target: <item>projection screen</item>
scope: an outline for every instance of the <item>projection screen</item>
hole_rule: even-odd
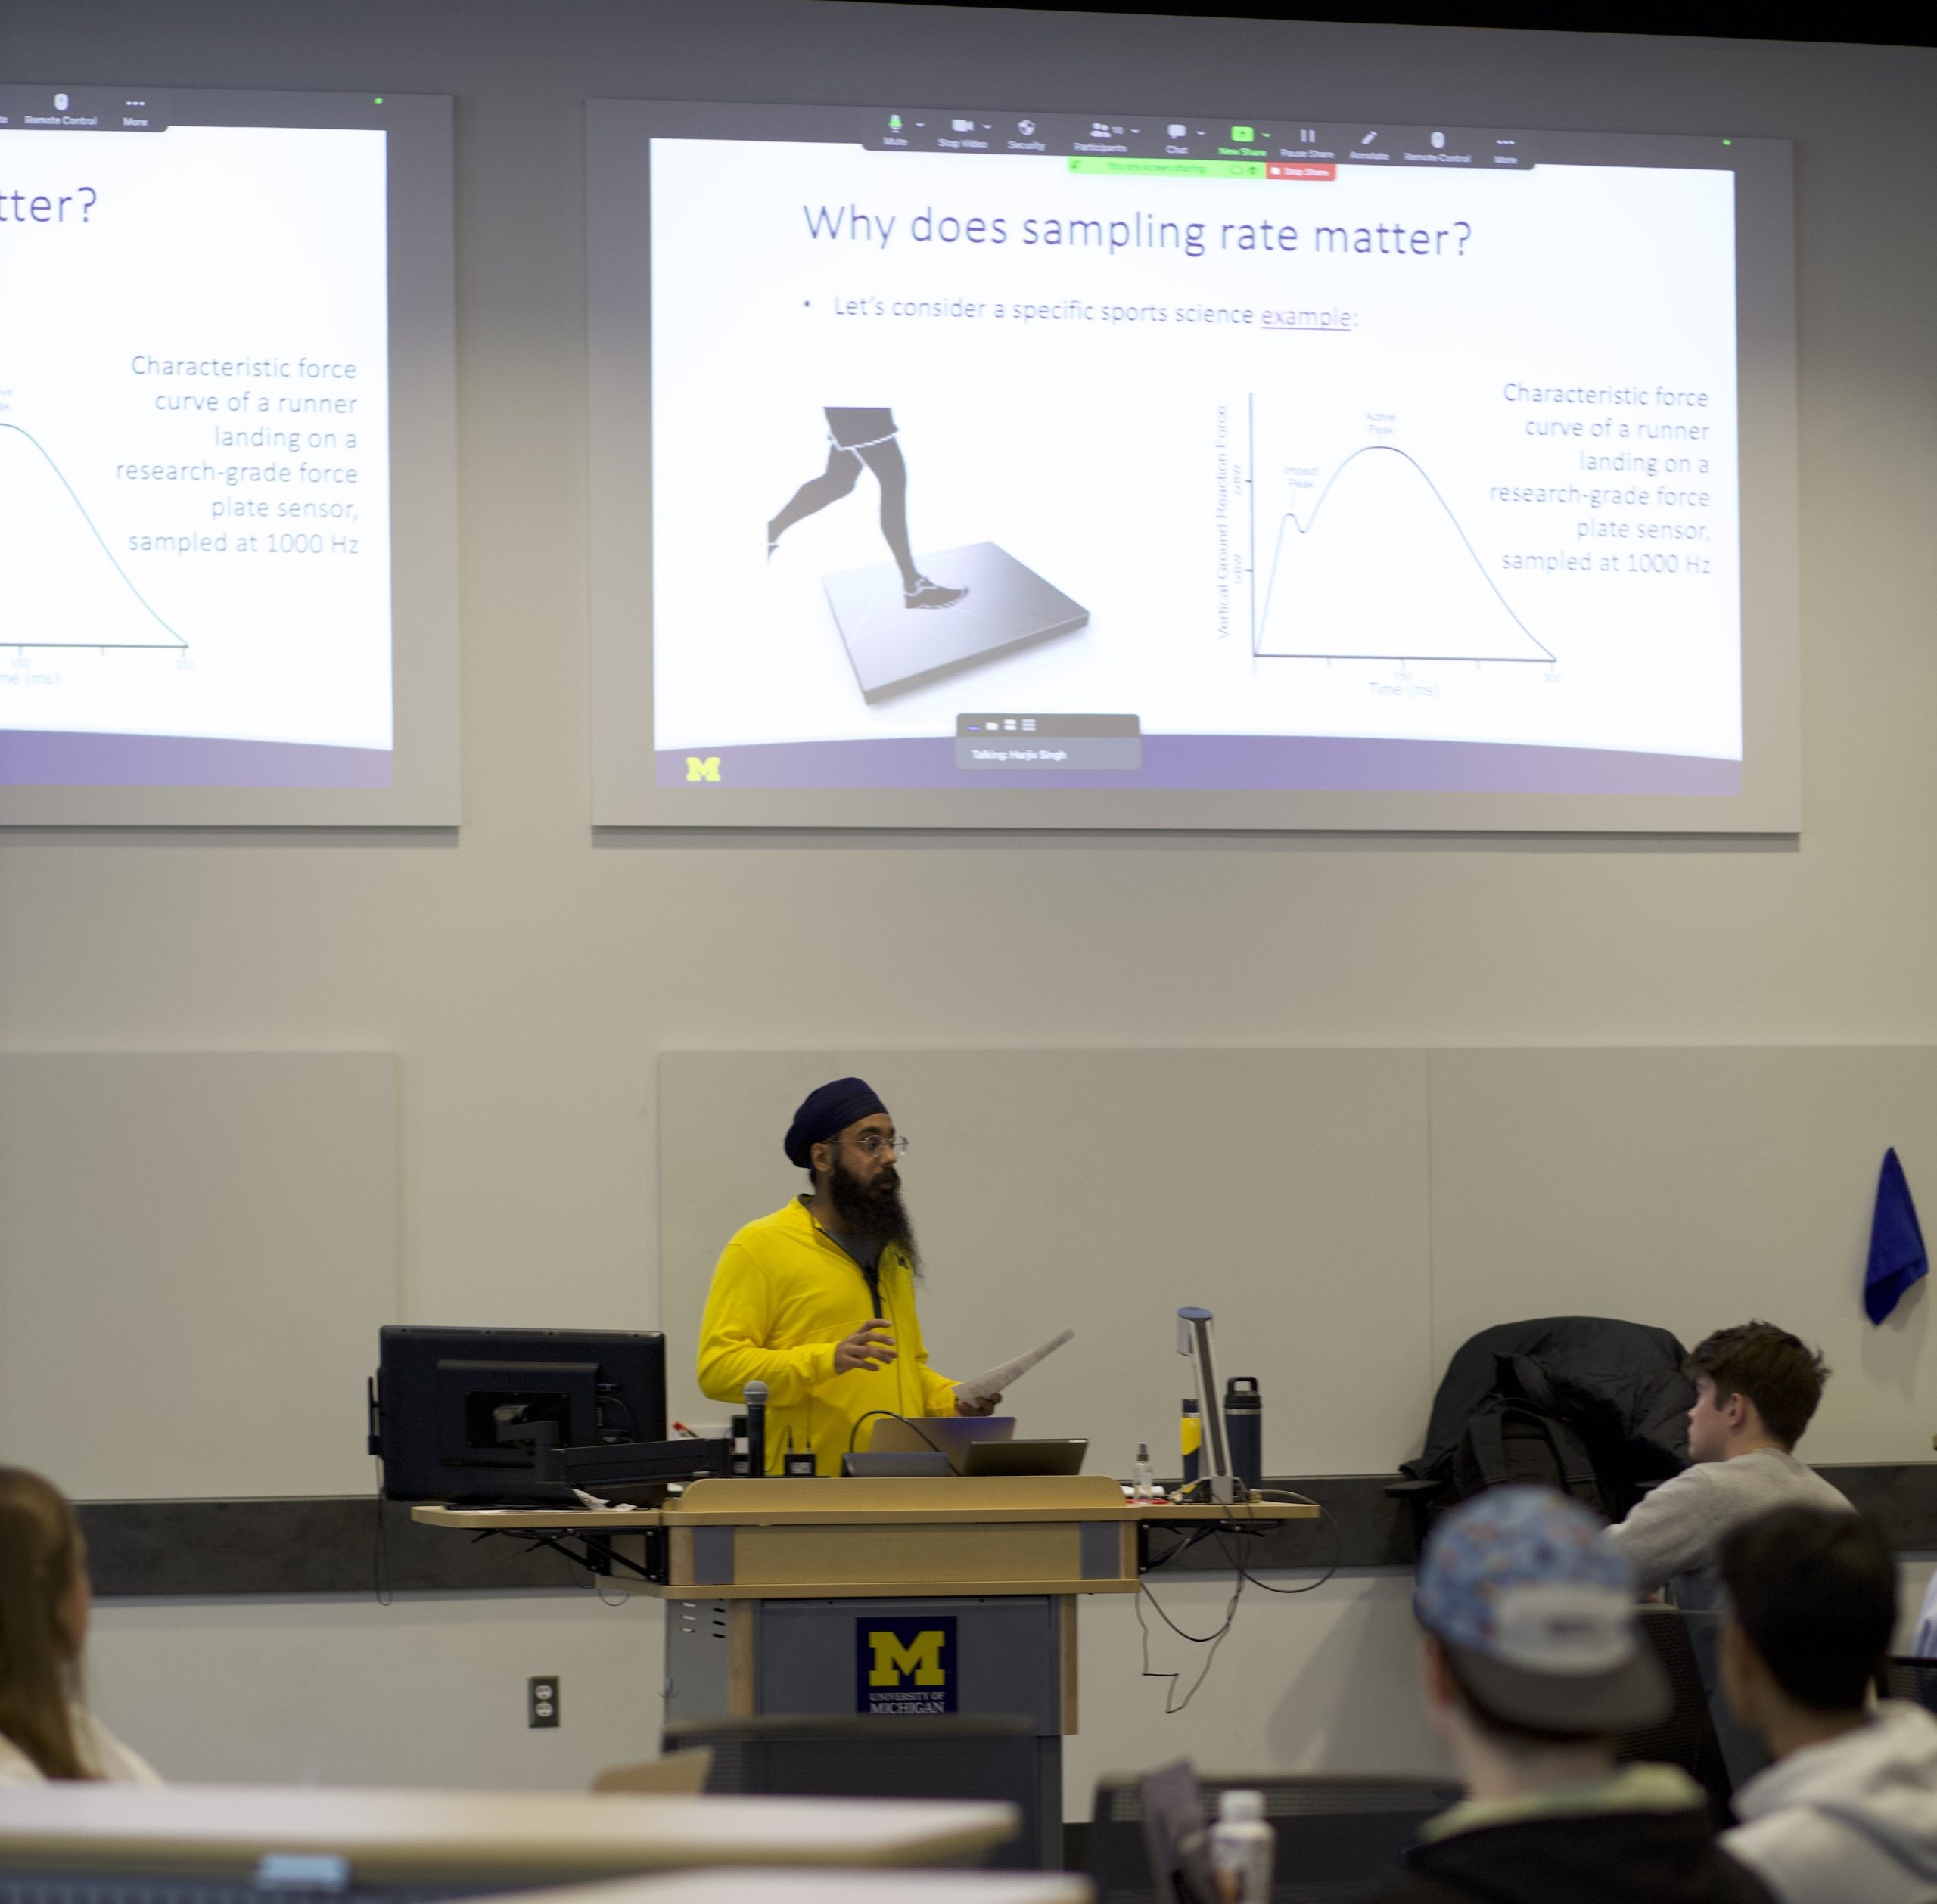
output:
[[[1449,125],[954,107],[745,106],[605,101],[589,113],[595,820],[603,825],[1792,831],[1799,825],[1793,278],[1789,146],[1780,141]]]
[[[451,825],[459,818],[451,102],[443,98],[8,85],[0,93],[0,822],[14,824]]]

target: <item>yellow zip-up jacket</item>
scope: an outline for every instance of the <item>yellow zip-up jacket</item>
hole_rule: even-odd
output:
[[[696,1366],[700,1387],[711,1399],[739,1405],[745,1383],[757,1378],[768,1386],[767,1467],[777,1473],[791,1433],[794,1450],[813,1449],[819,1474],[835,1475],[850,1446],[866,1449],[874,1423],[863,1421],[874,1409],[915,1418],[953,1414],[955,1384],[929,1369],[916,1312],[913,1275],[905,1256],[892,1244],[883,1249],[878,1275],[883,1315],[897,1345],[894,1361],[879,1368],[833,1373],[835,1346],[871,1317],[869,1289],[859,1266],[797,1200],[740,1229],[725,1247],[714,1275],[701,1325]]]

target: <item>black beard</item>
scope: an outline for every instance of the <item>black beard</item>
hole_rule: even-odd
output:
[[[836,1157],[825,1183],[835,1211],[850,1233],[866,1239],[897,1247],[907,1259],[913,1273],[919,1274],[921,1260],[909,1216],[902,1199],[899,1176],[891,1165],[876,1178],[870,1189]]]

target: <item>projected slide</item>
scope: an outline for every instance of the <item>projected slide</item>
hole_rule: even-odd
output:
[[[1742,791],[1744,753],[1736,172],[1724,142],[1681,141],[1628,163],[1589,163],[1562,138],[1507,130],[1065,119],[889,109],[832,126],[770,109],[712,108],[717,134],[652,136],[634,210],[649,235],[651,778],[693,811],[730,790],[949,790],[985,804],[1017,791],[1456,792],[1729,799]]]
[[[389,132],[378,126],[203,123],[160,96],[39,95],[14,88],[0,95],[0,259],[9,289],[0,306],[0,783],[12,786],[158,785],[387,790],[393,787],[398,741],[393,604]]]

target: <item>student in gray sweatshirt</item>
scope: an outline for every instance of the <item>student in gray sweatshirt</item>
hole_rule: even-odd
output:
[[[1777,1507],[1794,1504],[1853,1512],[1845,1497],[1796,1457],[1793,1451],[1817,1407],[1828,1371],[1819,1353],[1771,1323],[1755,1321],[1716,1331],[1695,1347],[1686,1365],[1698,1393],[1689,1414],[1690,1468],[1653,1489],[1610,1533],[1628,1559],[1643,1594],[1666,1586],[1685,1614],[1731,1780],[1739,1786],[1769,1762],[1761,1739],[1735,1719],[1721,1696],[1717,1654],[1723,1593],[1715,1564],[1715,1545],[1725,1533]]]

